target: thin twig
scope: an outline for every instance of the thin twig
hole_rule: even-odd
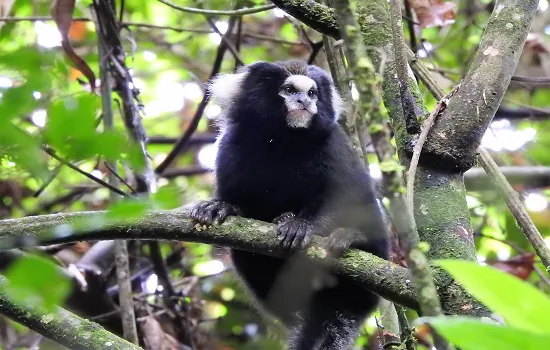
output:
[[[102,29],[112,21],[114,21],[114,9],[110,7],[110,2],[97,3],[95,0],[93,4],[94,13],[97,17],[97,21],[96,26],[100,29],[97,36],[100,59],[100,67],[102,107],[103,120],[105,129],[111,131],[114,127],[112,97],[112,91],[110,81],[111,76],[109,54],[112,48],[110,48],[104,32]],[[117,283],[120,287],[119,300],[124,338],[135,344],[139,344],[134,306],[132,296],[132,287],[129,279],[130,275],[129,258],[127,244],[126,240],[115,240],[114,244],[116,273]],[[119,182],[117,177],[113,171],[109,175],[109,181],[112,186],[118,188]],[[120,199],[112,193],[110,199],[113,204]],[[116,164],[112,161],[109,168],[114,168]]]
[[[198,14],[209,16],[240,16],[262,12],[276,8],[275,5],[271,4],[267,5],[250,8],[241,9],[233,10],[209,10],[194,8],[187,7],[174,4],[166,0],[157,0],[160,2],[168,6],[183,12]]]
[[[194,116],[185,132],[177,141],[173,148],[162,162],[157,167],[154,171],[158,174],[162,174],[171,164],[186,146],[188,142],[197,128],[204,111],[209,101],[210,93],[207,89],[204,94],[202,99],[198,106]],[[220,71],[223,60],[223,58],[227,48],[224,41],[221,41],[218,47],[212,70],[209,79],[210,80]],[[233,17],[229,20],[227,32],[223,36],[230,34],[237,18]]]
[[[414,188],[415,176],[419,160],[423,146],[434,123],[438,115],[440,115],[448,104],[449,100],[458,90],[460,85],[456,85],[452,91],[445,97],[439,101],[433,111],[423,124],[422,130],[414,147],[409,169],[407,173],[407,202],[413,212],[414,212]]]
[[[392,0],[391,5],[391,24],[394,41],[394,51],[396,63],[395,65],[398,79],[402,105],[406,128],[409,134],[417,134],[420,130],[420,125],[416,116],[422,113],[417,113],[410,86],[407,61],[405,50],[406,45],[405,42],[402,28],[401,11],[401,5],[400,1]]]
[[[61,170],[62,166],[61,164],[60,164],[55,167],[50,175],[50,176],[44,183],[33,195],[35,198],[39,196],[51,183],[57,176]]]
[[[108,171],[118,178],[118,180],[122,183],[134,194],[136,193],[136,190],[123,178],[113,169],[111,167],[108,163],[109,162],[104,162],[104,164]]]
[[[519,226],[532,245],[535,251],[548,272],[550,272],[550,249],[546,244],[542,236],[536,227],[522,203],[516,191],[514,191],[486,149],[481,145],[478,150],[480,156],[478,159],[492,181],[504,198],[508,207],[517,221]]]
[[[105,187],[111,191],[125,197],[130,196],[130,195],[124,192],[117,188],[112,186],[108,183],[85,171],[74,165],[70,162],[57,155],[55,150],[48,146],[43,146],[42,149],[48,154],[52,157],[57,160],[64,165],[74,170],[88,178],[93,181]]]
[[[320,41],[316,43],[313,43],[312,50],[309,57],[307,61],[308,64],[313,64],[319,52],[320,52],[324,45],[323,41]]]
[[[225,35],[221,33],[214,22],[210,17],[206,17],[206,20],[213,29],[221,38],[221,39],[225,44],[227,48],[232,54],[239,65],[244,65],[244,62],[240,56],[239,52],[238,51],[231,41],[230,42],[229,37],[231,34],[229,27]]]
[[[411,46],[412,51],[416,53],[418,51],[417,38],[416,40],[415,27],[416,23],[412,19],[412,12],[411,8],[410,3],[411,0],[404,0],[405,11],[409,33]]]
[[[531,84],[543,85],[550,86],[550,77],[537,77],[517,76],[512,76],[511,79],[513,81]]]
[[[399,305],[395,305],[397,315],[398,315],[400,329],[401,331],[401,342],[405,344],[406,350],[415,350],[414,338],[406,315],[403,307]]]

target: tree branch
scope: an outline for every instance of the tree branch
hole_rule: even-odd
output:
[[[60,307],[55,307],[53,311],[48,312],[39,308],[20,304],[13,302],[5,292],[5,288],[9,283],[3,276],[0,280],[0,309],[4,315],[34,331],[70,349],[97,350],[113,349],[136,350],[141,348],[107,331],[102,327],[96,323],[83,319],[72,313]]]
[[[340,37],[340,32],[338,24],[334,16],[334,10],[324,5],[318,3],[312,0],[272,0],[271,2],[276,6],[290,15],[300,20],[300,21],[323,34],[339,39]]]
[[[456,95],[450,101],[445,111],[435,123],[424,148],[425,155],[421,161],[429,162],[430,167],[444,166],[459,172],[466,170],[474,164],[476,159],[476,151],[486,130],[493,118],[507,89],[517,64],[534,16],[537,10],[538,0],[498,0],[495,6],[482,38],[480,47]],[[445,162],[440,161],[445,158]]]
[[[265,11],[273,9],[275,7],[272,5],[267,5],[250,8],[239,9],[235,10],[210,10],[195,8],[187,7],[178,5],[166,0],[157,0],[160,2],[170,7],[180,11],[189,13],[200,14],[208,16],[219,16],[223,15],[230,16],[241,16]]]
[[[230,247],[270,255],[282,256],[287,253],[280,248],[275,229],[275,225],[259,221],[235,217],[231,217],[221,226],[215,225],[208,228],[198,225],[191,220],[185,211],[154,211],[145,215],[142,219],[124,222],[108,221],[108,213],[104,211],[55,214],[14,219],[0,221],[0,249],[9,249],[29,244],[44,245],[82,241],[122,239],[146,240],[150,239],[173,240],[204,243]],[[416,308],[417,302],[411,283],[411,277],[408,270],[371,254],[354,250],[346,254],[337,262],[330,260],[322,246],[324,239],[316,236],[312,245],[307,251],[308,256],[341,269],[346,274],[354,277],[357,282],[387,299],[407,307]],[[444,289],[449,287],[440,283],[439,287]]]

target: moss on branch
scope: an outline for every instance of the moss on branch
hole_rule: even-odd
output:
[[[298,19],[315,30],[332,37],[339,39],[340,35],[338,23],[334,17],[334,10],[324,5],[318,3],[312,0],[273,0],[272,3],[290,15]]]
[[[279,242],[276,237],[275,225],[259,221],[236,217],[229,218],[224,224],[207,227],[195,224],[184,211],[156,211],[146,214],[143,218],[124,222],[106,222],[107,213],[102,211],[55,214],[20,218],[0,221],[0,249],[8,249],[18,247],[24,244],[45,245],[67,242],[120,239],[147,239],[174,240],[212,244],[246,250],[268,255],[282,256],[286,254],[279,246]],[[309,256],[341,269],[342,273],[351,276],[360,284],[387,299],[398,304],[417,309],[417,300],[411,281],[409,270],[377,257],[371,254],[355,250],[350,251],[337,261],[330,259],[323,247],[324,239],[316,236],[307,251]],[[468,300],[462,289],[455,289],[452,296],[453,300],[442,300],[443,304],[457,303],[461,300]],[[441,278],[438,288],[441,292],[449,289],[448,282]],[[458,313],[474,315],[475,309],[462,308]]]
[[[5,291],[5,287],[8,283],[4,277],[0,277],[0,309],[4,315],[34,331],[70,349],[95,350],[137,350],[142,348],[131,343],[107,331],[102,327],[96,323],[83,319],[72,313],[56,306],[53,311],[48,311],[32,306],[19,304],[12,301]]]

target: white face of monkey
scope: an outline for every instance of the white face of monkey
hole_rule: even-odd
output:
[[[291,75],[286,79],[281,88],[279,94],[283,98],[288,111],[287,117],[286,118],[288,126],[295,128],[307,128],[311,123],[312,118],[317,112],[317,105],[318,95],[316,82],[312,79],[304,75]]]
[[[296,72],[296,69],[290,71],[279,66],[280,72],[275,72],[276,76],[287,75],[282,84],[276,89],[277,93],[283,100],[286,110],[286,115],[282,115],[289,128],[307,128],[311,126],[313,117],[320,113],[319,108],[323,108],[319,98],[329,99],[328,95],[320,96],[318,91],[323,88],[313,79],[306,75],[305,71],[301,73]],[[249,71],[247,67],[243,67],[236,73],[224,73],[216,75],[207,86],[212,95],[213,100],[222,108],[222,116],[218,120],[220,128],[224,128],[224,123],[229,120],[224,117],[231,115],[235,118],[231,111],[233,106],[240,97],[249,96],[243,86],[248,78],[253,79],[253,77],[249,77]],[[331,80],[329,84],[330,91],[330,100],[333,111],[324,111],[323,115],[328,117],[332,114],[335,122],[339,117],[343,107],[343,102]],[[273,85],[264,91],[255,93],[254,97],[255,109],[260,100],[266,105],[262,107],[269,109],[273,102]],[[272,71],[273,67],[268,68]],[[263,96],[257,94],[264,94]]]

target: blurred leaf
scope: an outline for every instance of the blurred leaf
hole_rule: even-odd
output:
[[[148,208],[148,204],[146,199],[125,198],[120,201],[115,203],[110,206],[107,214],[107,218],[111,220],[128,220],[137,219],[141,218]]]
[[[173,184],[161,187],[156,193],[152,194],[151,198],[154,202],[154,207],[157,209],[161,209],[168,210],[173,209],[182,205],[179,194],[179,188]]]
[[[39,140],[24,132],[10,123],[0,121],[0,155],[4,157],[23,168],[36,178],[43,179],[47,176],[47,170],[45,162],[41,161],[42,151],[40,145]]]
[[[441,317],[429,317],[418,319],[432,325],[442,336],[455,345],[463,350],[538,350],[546,348],[550,342],[550,334],[543,334],[533,333],[517,328],[488,323],[476,318],[456,316],[452,317],[445,316]]]
[[[76,97],[72,97],[60,100],[51,104],[48,110],[48,119],[44,131],[44,137],[47,143],[59,152],[70,159],[75,160],[85,159],[94,156],[99,155],[104,157],[108,160],[119,160],[122,154],[128,146],[126,136],[114,130],[109,130],[102,132],[97,131],[98,120],[97,116],[100,106],[101,101],[99,97],[91,94],[81,94]]]
[[[20,116],[31,113],[35,109],[38,107],[40,102],[33,98],[33,92],[36,91],[47,89],[49,84],[46,83],[45,75],[42,75],[43,78],[35,77],[18,86],[11,87],[2,92],[2,97],[0,100],[0,120],[7,121]]]
[[[30,304],[50,310],[56,305],[62,304],[70,291],[71,287],[71,282],[53,263],[49,261],[34,255],[29,255],[20,258],[7,269],[5,275],[8,281],[6,285],[6,293],[16,302],[27,305]]]
[[[494,312],[502,316],[508,325],[529,331],[537,332],[550,333],[550,299],[543,293],[533,286],[516,277],[489,266],[481,266],[474,262],[455,260],[438,260],[433,263],[442,267],[452,275],[457,281],[463,285],[468,292]]]

